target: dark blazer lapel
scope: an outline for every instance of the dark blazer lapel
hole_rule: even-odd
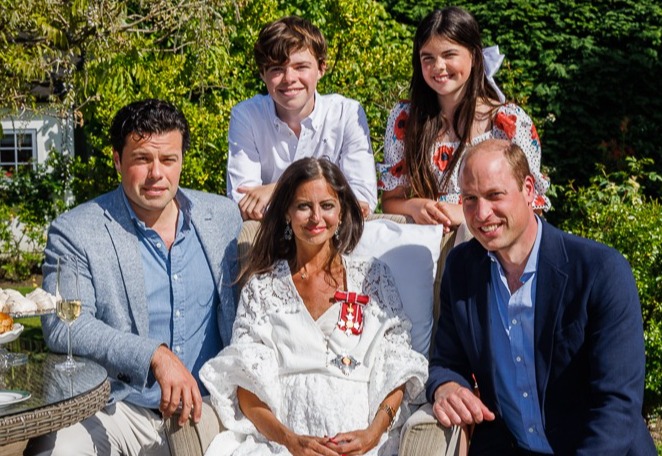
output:
[[[468,289],[473,291],[468,312],[468,319],[471,333],[474,339],[475,349],[478,355],[479,366],[492,366],[492,359],[489,339],[489,302],[490,262],[489,258],[485,252],[483,258],[473,263]]]
[[[121,186],[114,194],[105,210],[106,221],[105,226],[113,244],[119,265],[119,271],[126,291],[128,302],[128,307],[133,317],[138,334],[148,336],[149,323],[144,281],[144,275],[140,250],[133,222],[126,208],[121,192]]]
[[[545,404],[545,393],[550,373],[550,368],[554,351],[555,334],[559,312],[562,308],[568,280],[568,275],[563,269],[568,262],[568,258],[561,232],[544,221],[540,246],[537,277],[535,310],[534,337],[536,376],[540,404]]]
[[[491,347],[491,337],[490,314],[494,311],[490,308],[494,306],[489,299],[489,288],[491,284],[491,260],[485,250],[481,247],[482,258],[475,261],[471,273],[470,290],[474,290],[475,301],[473,307],[473,312],[469,320],[470,330],[474,338],[475,348],[478,354],[478,362],[475,369],[477,377],[483,379],[483,383],[478,385],[482,393],[487,397],[493,397],[498,414],[502,413],[497,399],[494,385],[495,369],[493,354]],[[487,379],[488,383],[484,384]]]

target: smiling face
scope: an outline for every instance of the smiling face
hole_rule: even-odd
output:
[[[332,238],[341,221],[341,209],[339,200],[336,194],[323,177],[303,182],[297,189],[285,219],[290,222],[298,251],[302,249],[331,249]]]
[[[290,53],[289,59],[281,65],[270,66],[260,75],[267,87],[268,91],[275,103],[278,117],[283,121],[294,120],[302,121],[313,111],[315,91],[318,82],[324,74],[325,68],[324,64],[320,64],[308,48]]]
[[[534,181],[532,176],[527,175],[522,186],[519,185],[507,160],[502,149],[486,146],[481,147],[482,142],[473,153],[467,156],[460,170],[460,184],[464,216],[470,231],[486,250],[494,252],[502,262],[519,262],[526,260],[536,238],[537,224],[531,204],[534,197]]]
[[[123,189],[134,211],[140,220],[151,226],[164,215],[176,213],[174,198],[177,191],[182,167],[182,134],[175,130],[160,135],[154,134],[148,137],[140,138],[133,134],[128,135],[122,152],[121,160],[118,152],[114,150],[113,157],[116,169],[121,175]]]
[[[456,101],[460,100],[464,92],[466,84],[471,74],[472,68],[472,57],[469,49],[445,38],[440,36],[432,36],[421,48],[419,54],[423,77],[427,85],[436,93],[441,104],[447,98]]]

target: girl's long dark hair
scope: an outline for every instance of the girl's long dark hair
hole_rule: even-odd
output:
[[[340,205],[340,218],[342,222],[338,229],[338,236],[332,237],[332,254],[325,266],[326,272],[330,274],[332,265],[337,256],[351,252],[359,242],[363,229],[363,217],[359,203],[342,172],[336,165],[324,158],[303,158],[291,164],[280,177],[275,188],[250,252],[247,264],[240,273],[238,282],[243,283],[253,275],[270,271],[277,260],[286,259],[291,265],[296,256],[296,245],[294,239],[286,240],[284,234],[286,223],[286,214],[292,203],[297,190],[303,183],[320,178],[324,179],[336,194]]]
[[[437,9],[424,18],[419,25],[415,35],[412,58],[413,72],[410,85],[410,112],[405,134],[404,152],[411,188],[411,196],[434,199],[447,192],[449,181],[466,145],[470,141],[473,122],[476,115],[476,106],[479,99],[495,108],[500,105],[491,101],[498,99],[497,93],[489,84],[485,76],[481,37],[478,24],[471,14],[459,7],[448,7],[441,10]],[[428,86],[424,79],[420,58],[420,50],[431,37],[445,38],[469,49],[473,64],[470,76],[466,83],[464,96],[457,107],[452,119],[444,119],[438,99],[437,93]],[[440,187],[433,175],[430,153],[440,132],[443,128],[448,128],[447,121],[460,139],[460,145],[453,155],[445,172]]]

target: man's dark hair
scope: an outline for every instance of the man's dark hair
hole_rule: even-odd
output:
[[[113,119],[110,129],[111,143],[114,151],[118,152],[120,161],[128,134],[136,135],[140,139],[148,138],[154,134],[159,135],[178,130],[182,135],[182,157],[190,145],[190,134],[188,122],[182,112],[173,105],[165,101],[154,99],[147,99],[140,101],[134,102],[120,109]]]

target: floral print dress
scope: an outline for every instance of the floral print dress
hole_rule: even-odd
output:
[[[549,186],[549,180],[540,172],[541,158],[541,150],[540,141],[535,126],[529,116],[517,105],[510,103],[498,107],[491,130],[476,137],[470,142],[472,146],[489,139],[507,139],[518,145],[528,158],[530,168],[535,180],[535,190],[534,209],[548,210],[552,205],[545,194]],[[397,104],[390,113],[385,134],[384,153],[384,162],[377,165],[380,175],[377,188],[385,192],[400,187],[410,187],[404,155],[404,144],[405,132],[411,104],[405,100]],[[450,161],[460,142],[436,142],[430,156],[434,176],[439,186]],[[457,181],[458,166],[456,167],[450,180],[448,193],[440,197],[441,201],[457,204],[461,203],[460,192]]]

